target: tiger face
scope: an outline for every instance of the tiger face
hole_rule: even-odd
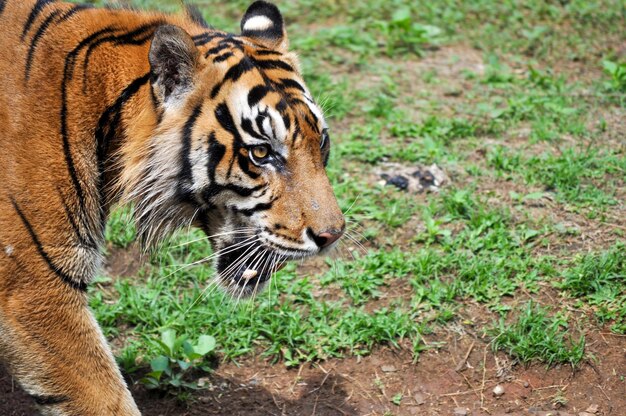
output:
[[[283,21],[278,9],[269,3],[258,1],[251,5],[241,21],[242,36],[211,31],[193,38],[177,26],[162,26],[155,34],[149,53],[152,81],[152,94],[160,119],[144,171],[146,185],[136,206],[140,236],[148,240],[171,227],[192,223],[203,229],[214,247],[219,280],[235,294],[246,296],[262,287],[274,271],[286,261],[323,253],[329,250],[342,235],[346,225],[325,171],[331,144],[324,116],[301,78],[296,56],[288,51]]]

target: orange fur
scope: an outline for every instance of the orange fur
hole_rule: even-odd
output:
[[[138,224],[148,224],[142,229],[147,243],[187,221],[202,227],[208,234],[223,229],[235,229],[251,221],[273,241],[291,242],[294,251],[301,246],[311,247],[313,236],[339,236],[345,225],[324,170],[320,137],[323,126],[302,86],[296,57],[287,51],[287,37],[274,34],[270,43],[260,35],[238,37],[230,43],[224,33],[207,29],[187,17],[126,10],[80,8],[72,4],[30,0],[0,0],[0,145],[0,353],[21,385],[40,404],[43,414],[80,415],[134,415],[139,414],[98,326],[88,308],[84,289],[100,266],[104,222],[111,206],[121,201],[136,204]],[[229,130],[228,117],[234,117],[240,129],[239,110],[253,87],[264,84],[272,87],[261,98],[264,108],[280,107],[281,118],[275,115],[266,131],[279,131],[276,120],[284,120],[285,140],[274,145],[286,149],[280,169],[252,163],[248,144],[235,146],[237,133]],[[161,63],[157,53],[152,66],[149,56],[156,32],[168,24],[183,29],[185,36],[171,28],[160,32],[166,46],[189,54],[189,86],[155,80],[155,65]],[[229,82],[229,70],[246,59],[263,69],[246,70]],[[213,178],[202,177],[206,165],[215,162]],[[224,55],[206,54],[213,48],[223,48]],[[170,98],[170,85],[182,98]],[[183,191],[173,192],[168,184],[174,184]],[[281,262],[292,257],[275,254]],[[173,63],[163,59],[164,71]],[[241,283],[232,275],[231,287]],[[217,244],[232,244],[211,239]]]

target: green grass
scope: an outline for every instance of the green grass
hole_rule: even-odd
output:
[[[529,302],[525,307],[521,308],[512,322],[507,322],[502,318],[496,327],[487,330],[493,336],[492,345],[495,350],[503,350],[523,363],[529,363],[533,361],[544,362],[548,364],[565,363],[575,366],[581,362],[585,356],[585,337],[581,335],[577,336],[573,335],[566,318],[561,315],[551,316],[548,310]]]
[[[365,247],[345,238],[335,258],[315,272],[304,276],[294,264],[279,272],[270,289],[253,301],[230,300],[209,285],[214,272],[210,264],[192,264],[212,254],[200,231],[178,234],[152,254],[137,275],[101,279],[91,292],[91,304],[108,338],[120,338],[125,346],[117,351],[118,361],[130,373],[162,354],[155,341],[170,328],[194,340],[205,334],[215,337],[219,360],[235,360],[252,354],[288,366],[346,356],[369,354],[381,346],[409,349],[417,360],[424,347],[422,335],[446,342],[449,322],[480,326],[473,331],[490,335],[482,340],[522,362],[577,365],[590,355],[584,334],[600,329],[622,334],[626,332],[625,231],[626,149],[620,141],[624,115],[624,63],[614,48],[623,41],[624,4],[617,0],[538,2],[365,0],[356,2],[298,0],[277,3],[284,12],[292,47],[300,53],[305,79],[330,120],[333,145],[328,172],[354,238]],[[380,185],[375,172],[388,161],[413,166],[437,163],[452,179],[439,193],[415,195]],[[213,0],[201,2],[205,16],[214,26],[234,31],[249,1],[220,2]],[[111,245],[123,250],[134,244],[134,229],[128,222],[128,210],[117,210],[110,219],[105,236]],[[178,1],[131,1],[136,6],[178,11]],[[468,304],[480,309],[482,316],[467,316]],[[585,243],[589,235],[596,236],[590,254]],[[570,311],[590,317],[576,322]],[[541,295],[549,289],[559,304]]]
[[[520,152],[507,151],[502,145],[490,150],[487,156],[488,163],[500,174],[510,174],[519,175],[528,185],[539,185],[547,192],[554,193],[559,200],[578,205],[589,205],[599,207],[618,204],[615,193],[623,184],[626,160],[620,153],[609,150],[600,151],[590,146],[581,149],[565,148],[557,154],[545,152],[538,156],[526,157]]]
[[[132,210],[129,206],[113,210],[108,220],[105,230],[105,240],[117,247],[122,248],[126,248],[135,241],[136,235],[136,230],[134,225],[132,222]]]
[[[574,298],[579,300],[579,306],[591,306],[595,311],[595,315],[601,324],[612,323],[611,330],[622,334],[626,334],[626,246],[622,243],[618,243],[607,251],[587,254],[576,259],[573,266],[563,271],[563,279],[556,285],[561,289],[565,290]]]

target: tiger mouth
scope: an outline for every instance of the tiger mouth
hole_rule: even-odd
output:
[[[288,257],[270,248],[258,244],[256,247],[248,246],[229,250],[227,247],[223,254],[218,257],[217,264],[217,271],[220,279],[229,289],[248,289],[255,290],[261,288],[271,277],[276,272],[284,267],[289,259]]]

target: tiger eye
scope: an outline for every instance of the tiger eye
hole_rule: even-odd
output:
[[[269,154],[269,150],[267,146],[263,145],[259,145],[252,148],[252,154],[255,159],[260,160],[266,158]]]

